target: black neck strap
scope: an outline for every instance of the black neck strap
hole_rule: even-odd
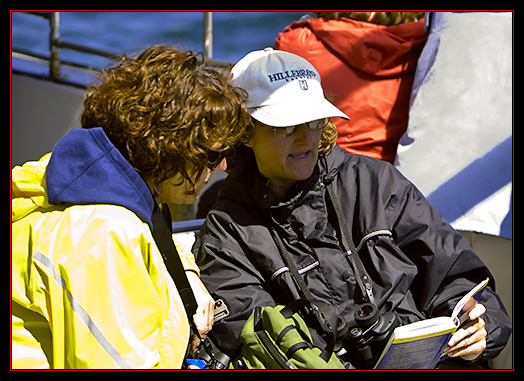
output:
[[[172,238],[171,225],[171,220],[168,206],[164,204],[161,210],[156,203],[152,215],[152,222],[153,226],[152,233],[156,244],[162,256],[167,269],[173,280],[181,297],[187,315],[190,323],[193,324],[193,316],[196,312],[198,306],[185,272],[178,253]]]

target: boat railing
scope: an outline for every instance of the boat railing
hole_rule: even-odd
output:
[[[195,232],[199,232],[201,228],[205,221],[205,219],[193,219],[195,220],[190,220],[177,222],[173,222],[172,225],[172,232],[173,234],[192,231]]]
[[[61,76],[61,67],[63,62],[60,58],[60,49],[68,49],[88,54],[90,54],[113,60],[117,60],[121,58],[122,54],[111,51],[69,41],[60,36],[60,12],[46,11],[25,11],[22,13],[30,14],[44,18],[49,21],[49,48],[50,54],[48,58],[49,62],[49,77],[53,80],[60,80]],[[204,56],[206,65],[214,66],[220,69],[227,69],[231,67],[231,63],[212,59],[213,45],[213,25],[212,12],[203,12],[203,19],[204,39],[203,43],[204,49]],[[27,51],[22,51],[13,49],[13,51],[27,54]]]

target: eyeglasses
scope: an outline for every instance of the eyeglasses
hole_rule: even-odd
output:
[[[228,148],[226,148],[226,149],[218,151],[219,150],[207,150],[207,160],[204,165],[212,171],[215,170],[218,165],[223,161],[227,154],[228,150]]]
[[[318,131],[322,129],[327,126],[329,119],[319,119],[321,120],[316,120],[304,123],[299,125],[284,127],[277,127],[265,126],[270,128],[276,136],[285,138],[290,137],[296,134],[300,126],[304,126],[310,131]]]

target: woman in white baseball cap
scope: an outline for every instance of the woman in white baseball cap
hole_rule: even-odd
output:
[[[234,83],[248,92],[247,108],[254,121],[254,128],[247,136],[249,140],[246,145],[253,151],[259,170],[269,181],[269,188],[275,196],[283,198],[291,186],[297,181],[304,180],[310,177],[317,162],[319,153],[325,153],[332,148],[336,139],[336,126],[328,119],[332,117],[350,118],[324,98],[319,72],[307,60],[290,53],[267,48],[261,51],[255,51],[248,54],[233,67],[232,72]],[[246,155],[241,154],[242,167],[249,163],[245,161]],[[231,159],[233,163],[238,165],[238,160]],[[234,164],[233,170],[238,169]]]
[[[376,305],[380,313],[393,312],[402,324],[439,316],[450,316],[457,300],[490,275],[489,271],[460,235],[439,214],[416,188],[388,163],[367,157],[347,153],[335,145],[336,129],[330,118],[349,118],[325,99],[318,72],[304,59],[290,53],[266,49],[248,54],[232,68],[233,82],[248,92],[247,106],[253,122],[244,135],[244,140],[228,160],[228,176],[222,185],[217,202],[208,215],[194,248],[202,280],[215,300],[221,300],[221,314],[216,316],[211,336],[216,345],[230,357],[239,352],[241,331],[254,308],[289,303],[307,292],[313,298],[328,304],[338,318],[347,322],[346,327],[355,327],[354,313],[362,302],[368,301]],[[438,366],[479,367],[502,350],[511,331],[511,323],[491,283],[484,291],[478,305],[469,312],[470,322],[454,333],[445,351],[451,359]],[[373,349],[373,358],[364,364],[352,351],[354,345],[341,329],[337,338],[349,353],[342,359],[357,367],[371,366],[381,352],[378,342]],[[313,334],[315,344],[321,344],[320,336]],[[310,320],[311,328],[323,331]],[[361,257],[361,266],[355,263]],[[294,279],[297,274],[302,281]]]

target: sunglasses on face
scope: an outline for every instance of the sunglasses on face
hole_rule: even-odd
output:
[[[227,154],[228,150],[228,148],[227,148],[223,150],[207,150],[207,160],[204,165],[212,171],[215,170],[218,165],[223,161]]]
[[[284,127],[274,127],[268,126],[273,132],[276,136],[281,137],[290,137],[296,134],[300,126],[304,126],[310,131],[318,131],[323,129],[328,124],[328,119],[319,119],[321,120],[316,120],[304,123],[299,125]]]

